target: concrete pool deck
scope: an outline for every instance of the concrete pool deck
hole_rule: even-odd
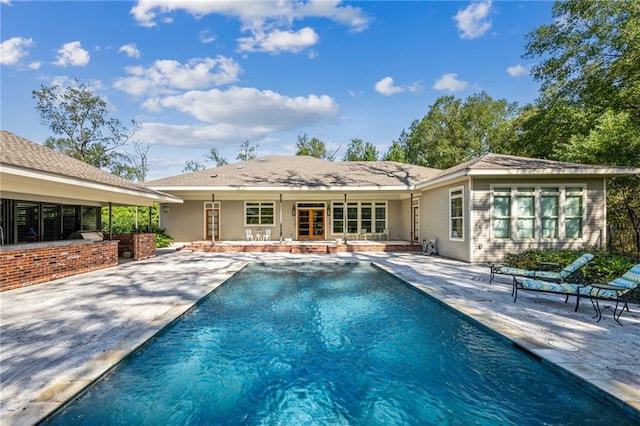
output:
[[[573,312],[574,300],[565,305],[563,296],[530,292],[520,292],[517,303],[513,303],[510,278],[500,277],[489,285],[489,268],[415,253],[345,253],[337,255],[294,255],[283,253],[202,253],[174,252],[143,261],[127,263],[107,269],[0,293],[0,425],[30,425],[36,423],[97,378],[249,262],[323,262],[350,261],[373,262],[392,272],[448,305],[503,335],[545,362],[594,384],[594,392],[624,406],[640,410],[640,307],[634,303],[622,317],[623,327],[614,321],[610,310],[605,311],[603,319],[597,324],[593,318],[594,310],[589,301],[585,299],[578,312]]]

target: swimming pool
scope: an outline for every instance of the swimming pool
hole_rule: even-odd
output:
[[[297,264],[293,265],[249,265],[182,317],[50,420],[49,424],[288,424],[542,424],[633,424],[621,409],[588,395],[573,381],[528,356],[387,273],[365,264]]]

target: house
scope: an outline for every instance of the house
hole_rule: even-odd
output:
[[[532,248],[579,248],[602,244],[606,237],[606,179],[615,176],[640,173],[640,169],[578,164],[494,154],[488,154],[446,170],[441,170],[388,161],[364,162],[333,162],[306,156],[271,156],[147,182],[145,187],[167,193],[184,200],[182,205],[164,204],[160,225],[177,241],[212,240],[244,240],[249,234],[269,232],[272,240],[353,240],[361,236],[380,237],[420,244],[435,237],[440,255],[468,262],[501,261],[506,253]]]
[[[0,131],[0,291],[118,264],[118,243],[114,241],[102,241],[101,208],[118,205],[133,206],[149,206],[162,202],[181,203],[182,199],[154,191],[6,131]],[[150,249],[155,253],[155,241]]]

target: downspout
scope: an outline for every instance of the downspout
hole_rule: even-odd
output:
[[[149,233],[153,233],[152,226],[152,206],[149,206],[149,212],[148,210],[149,215],[148,226],[148,231]]]

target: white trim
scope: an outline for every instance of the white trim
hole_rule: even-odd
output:
[[[318,186],[298,186],[277,186],[261,187],[251,186],[171,186],[164,185],[160,186],[150,185],[144,187],[157,191],[215,191],[240,191],[247,192],[251,191],[260,192],[281,192],[285,191],[292,192],[300,192],[309,191],[328,192],[332,191],[339,192],[353,192],[357,193],[367,191],[373,192],[398,191],[411,191],[416,188],[413,186]]]
[[[448,207],[447,205],[448,211],[447,215],[449,224],[448,227],[448,239],[451,241],[465,242],[465,202],[464,198],[465,193],[464,189],[464,185],[456,187],[450,188],[449,187]],[[461,233],[462,235],[459,237],[452,237],[452,220],[451,209],[452,193],[458,191],[462,192],[459,197],[462,203],[461,210],[462,214],[461,221],[462,226]],[[458,196],[454,197],[458,199]]]
[[[469,176],[468,183],[468,213],[469,229],[474,230],[474,222],[473,207],[474,203],[473,196],[473,178]],[[473,263],[474,255],[475,254],[474,247],[474,232],[470,232],[470,235],[468,241],[468,253],[469,261]]]

